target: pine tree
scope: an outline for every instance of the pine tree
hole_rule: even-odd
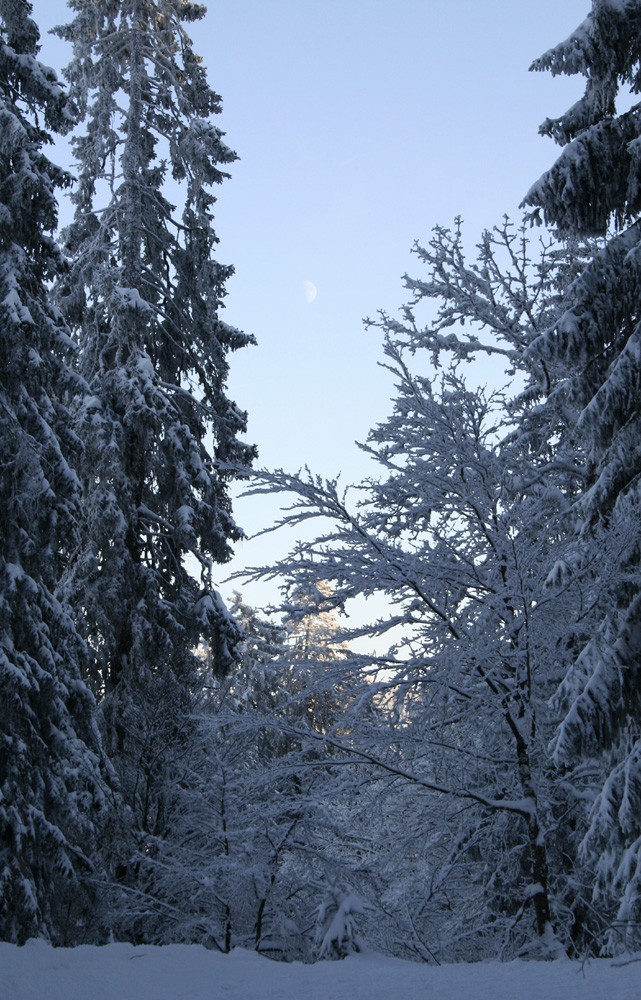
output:
[[[65,236],[71,267],[57,294],[79,344],[80,369],[90,389],[77,413],[77,430],[85,445],[81,472],[84,512],[82,544],[68,577],[67,592],[81,611],[94,658],[107,746],[119,769],[125,799],[141,831],[161,835],[171,808],[164,780],[189,733],[187,718],[200,641],[208,643],[220,672],[228,670],[240,634],[212,585],[212,566],[230,558],[230,543],[242,535],[232,518],[228,486],[250,463],[254,450],[240,441],[246,417],[225,394],[229,353],[252,340],[220,320],[225,281],[232,271],[212,256],[217,239],[212,225],[213,187],[227,176],[221,168],[236,159],[210,118],[221,111],[220,99],[210,88],[183,24],[204,17],[204,6],[180,0],[73,0],[74,21],[57,32],[74,44],[74,58],[67,71],[71,92],[85,124],[73,143],[79,167],[74,219]],[[168,188],[180,184],[181,211],[177,213],[169,199]]]
[[[84,390],[70,366],[71,340],[60,314],[50,303],[50,282],[62,273],[63,261],[52,236],[57,224],[56,188],[65,187],[69,180],[42,152],[52,132],[66,133],[72,121],[67,98],[55,75],[37,61],[39,35],[27,0],[1,0],[0,5],[0,354],[0,487],[2,515],[0,533],[0,938],[22,944],[29,936],[45,936],[55,943],[74,943],[85,933],[91,902],[85,877],[92,874],[92,852],[103,809],[105,789],[101,776],[101,752],[95,724],[95,703],[83,680],[87,667],[87,650],[74,625],[71,610],[55,593],[66,562],[78,543],[79,488],[72,464],[79,452],[65,400]]]
[[[540,129],[564,147],[555,165],[532,187],[525,200],[534,213],[570,235],[599,234],[606,237],[605,246],[567,292],[561,317],[533,346],[540,357],[560,359],[569,373],[563,391],[567,407],[575,411],[575,427],[587,457],[587,481],[576,508],[583,520],[583,548],[598,568],[601,615],[598,627],[576,647],[583,648],[559,693],[567,711],[556,741],[556,764],[592,771],[595,802],[582,852],[594,865],[595,897],[601,910],[631,947],[638,943],[641,912],[641,784],[639,728],[641,717],[639,658],[641,647],[641,541],[638,528],[639,478],[641,471],[641,188],[638,183],[641,143],[641,103],[619,114],[616,101],[627,86],[634,98],[641,89],[641,4],[636,0],[594,0],[589,16],[567,40],[535,61],[533,69],[586,76],[585,95],[559,119],[546,121]],[[611,935],[611,947],[618,947],[616,933]]]

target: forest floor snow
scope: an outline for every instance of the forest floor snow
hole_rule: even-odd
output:
[[[372,954],[358,955],[336,962],[323,961],[313,965],[275,963],[240,948],[225,956],[198,946],[135,947],[121,943],[102,947],[82,946],[72,949],[55,949],[36,939],[20,948],[0,943],[0,999],[5,1000],[641,1000],[641,960],[595,960],[579,963],[569,961],[463,964],[433,967]]]

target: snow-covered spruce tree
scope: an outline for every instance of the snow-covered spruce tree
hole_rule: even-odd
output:
[[[73,44],[74,58],[66,72],[83,124],[73,143],[78,166],[74,221],[65,233],[70,272],[58,288],[58,298],[78,341],[81,373],[90,387],[76,418],[84,449],[81,475],[84,511],[81,544],[67,577],[66,590],[79,610],[94,657],[106,746],[119,772],[124,799],[141,834],[162,835],[170,826],[171,805],[165,779],[186,738],[198,643],[207,642],[220,672],[228,670],[239,631],[212,586],[212,566],[229,558],[231,541],[242,536],[232,517],[227,484],[253,459],[253,449],[239,440],[246,418],[225,394],[229,353],[252,340],[220,320],[225,282],[232,270],[213,259],[216,237],[212,224],[213,189],[226,175],[220,168],[236,159],[210,118],[221,110],[220,99],[211,89],[183,24],[204,17],[203,5],[180,0],[73,0],[74,20],[57,32]],[[173,184],[182,209],[175,211],[166,189]]]
[[[565,147],[557,162],[528,192],[524,204],[532,207],[535,220],[541,215],[564,236],[608,236],[605,246],[565,297],[562,316],[537,345],[539,357],[561,358],[572,373],[566,396],[579,409],[578,425],[591,452],[590,488],[582,502],[586,513],[596,518],[611,511],[619,495],[633,487],[641,470],[641,441],[638,384],[639,359],[638,292],[641,197],[638,174],[641,151],[641,104],[617,116],[614,105],[622,85],[627,85],[634,95],[641,87],[641,4],[635,0],[595,0],[592,12],[572,36],[534,62],[533,69],[587,76],[585,95],[561,119],[545,121],[540,130]]]
[[[342,959],[361,950],[362,944],[356,931],[357,918],[365,913],[363,903],[355,894],[331,883],[326,890],[325,897],[317,909],[317,925],[315,939],[318,957],[322,959]]]
[[[594,787],[598,791],[583,851],[596,865],[595,894],[599,907],[617,925],[609,944],[639,946],[641,921],[641,696],[641,550],[638,527],[639,481],[641,470],[641,187],[638,180],[641,161],[641,104],[635,103],[626,111],[617,114],[617,100],[629,89],[633,102],[641,89],[641,3],[637,0],[595,0],[586,19],[568,39],[535,62],[533,69],[586,76],[585,95],[559,119],[546,121],[540,129],[564,147],[555,165],[531,188],[524,202],[565,234],[604,234],[606,245],[567,293],[561,318],[534,344],[538,357],[560,359],[570,373],[562,394],[577,413],[576,426],[588,458],[588,479],[577,507],[584,520],[584,543],[587,549],[603,544],[619,558],[619,585],[610,588],[605,613],[571,670],[561,693],[568,709],[556,743],[557,764],[570,766],[582,761],[596,772]]]
[[[341,609],[354,596],[386,595],[390,610],[377,623],[344,634],[347,639],[366,633],[378,641],[394,628],[399,639],[386,656],[348,657],[336,666],[339,683],[362,681],[359,696],[349,698],[354,710],[320,735],[328,747],[379,768],[379,773],[433,794],[433,809],[423,808],[423,835],[408,831],[414,869],[430,890],[394,900],[393,886],[381,903],[409,928],[424,956],[438,926],[440,956],[476,958],[499,951],[506,956],[525,948],[542,954],[555,949],[554,934],[568,947],[583,947],[594,931],[576,872],[567,871],[573,824],[583,822],[581,801],[571,798],[549,765],[547,747],[559,718],[547,703],[569,666],[576,633],[588,634],[597,602],[590,565],[582,565],[575,543],[571,497],[580,489],[585,468],[560,408],[542,424],[538,417],[539,401],[562,374],[527,356],[527,347],[554,317],[558,290],[575,267],[572,253],[559,246],[536,270],[524,233],[515,233],[506,226],[483,239],[478,263],[468,265],[460,253],[459,237],[439,230],[426,258],[432,272],[426,282],[412,282],[414,300],[398,323],[382,316],[386,354],[398,388],[392,416],[370,433],[368,449],[384,474],[363,486],[356,506],[333,483],[278,473],[265,476],[254,489],[279,489],[294,494],[288,524],[322,516],[333,525],[278,566],[294,590],[309,594],[318,580],[331,582],[332,590],[318,598],[319,610]],[[460,359],[483,353],[502,353],[525,375],[526,387],[514,401],[466,386],[459,369]],[[442,299],[441,321],[420,327],[415,308],[423,297]],[[442,363],[448,351],[456,357],[440,379],[429,375],[430,358]],[[465,321],[463,335],[443,336],[442,329],[456,318]],[[380,830],[393,830],[390,804]],[[564,443],[562,454],[553,455],[553,436]],[[395,861],[397,873],[402,867],[402,847]]]
[[[95,701],[83,681],[88,659],[85,644],[76,630],[70,609],[54,593],[67,559],[78,543],[79,489],[70,461],[79,453],[65,399],[82,389],[70,366],[71,339],[58,311],[51,306],[49,284],[62,270],[62,257],[52,237],[58,219],[55,189],[66,185],[69,179],[48,160],[43,150],[52,131],[66,133],[71,123],[66,95],[52,72],[37,61],[39,34],[27,0],[0,0],[0,489],[2,516],[0,524],[0,939],[21,943],[31,936],[43,936],[60,945],[82,940],[93,903],[84,877],[93,873],[91,855],[104,804],[100,747],[95,722]]]

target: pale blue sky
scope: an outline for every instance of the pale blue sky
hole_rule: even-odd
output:
[[[591,8],[589,0],[289,0],[217,0],[208,4],[207,19],[192,26],[195,48],[203,57],[212,86],[222,95],[224,111],[217,122],[241,158],[232,168],[233,179],[221,186],[216,214],[220,261],[234,265],[225,319],[257,336],[258,345],[232,358],[231,394],[249,413],[249,439],[258,443],[261,465],[294,470],[306,462],[313,471],[354,481],[368,475],[368,462],[353,444],[388,413],[392,384],[376,363],[381,357],[377,332],[364,330],[361,320],[381,308],[394,313],[403,302],[402,273],[419,273],[410,249],[415,239],[427,241],[432,227],[462,214],[470,245],[506,212],[516,219],[523,194],[557,156],[553,143],[536,135],[539,122],[560,113],[581,94],[581,81],[527,73],[532,60],[571,32]],[[290,539],[270,536],[265,541],[243,543],[232,568],[261,561],[287,548]],[[250,533],[271,520],[274,509],[264,501],[236,501],[236,517]],[[63,0],[35,0],[34,15],[43,30],[68,18]],[[66,44],[43,37],[42,59],[59,69],[70,58]],[[313,281],[319,294],[307,303],[302,282]],[[260,603],[266,592],[246,590],[247,599]]]

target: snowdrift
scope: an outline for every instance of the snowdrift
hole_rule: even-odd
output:
[[[372,954],[354,956],[342,961],[311,965],[274,963],[249,951],[237,950],[225,956],[199,946],[135,947],[121,943],[102,947],[84,946],[71,949],[55,949],[36,939],[21,948],[0,943],[0,1000],[641,1000],[641,959],[591,961],[581,964],[568,961],[495,963],[430,967]]]

